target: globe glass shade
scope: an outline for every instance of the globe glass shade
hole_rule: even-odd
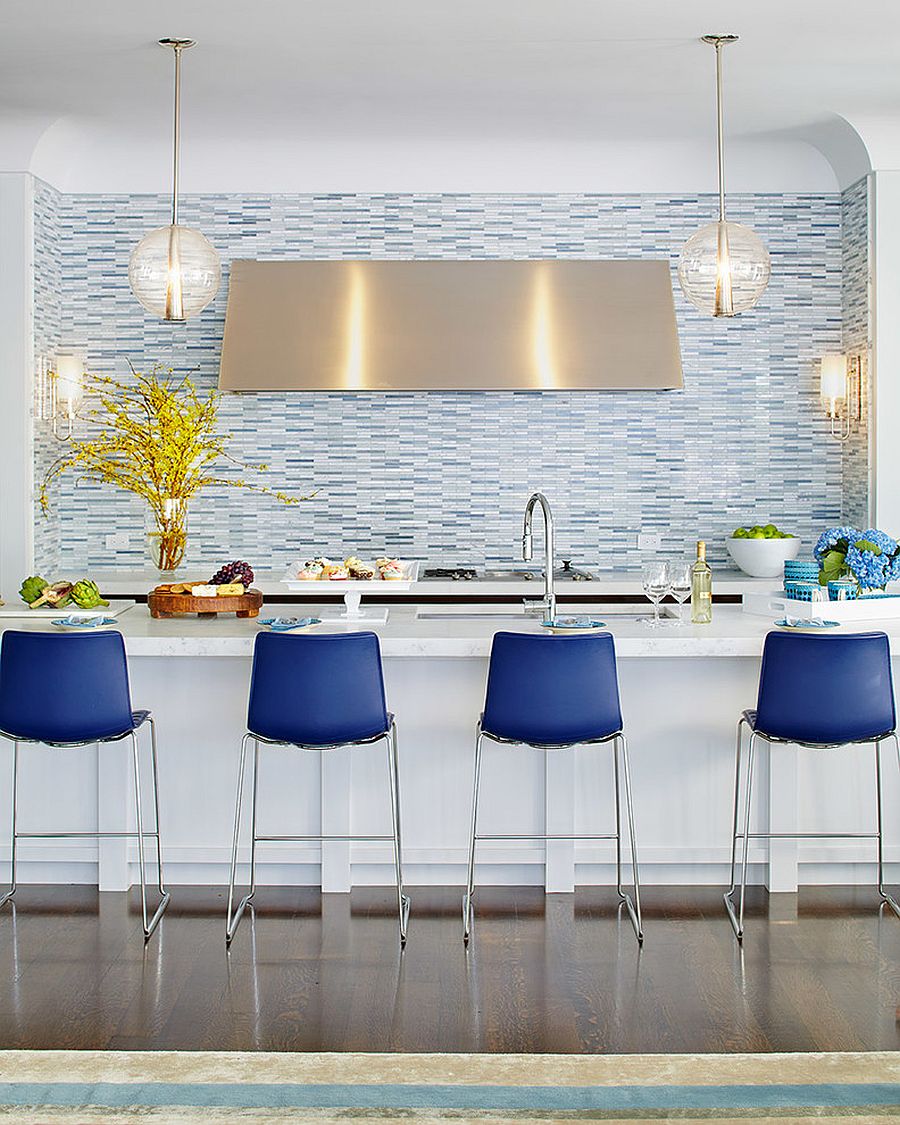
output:
[[[206,237],[198,231],[179,225],[169,225],[154,230],[145,235],[132,252],[129,264],[129,281],[136,298],[146,310],[166,320],[182,321],[200,313],[215,297],[221,282],[221,267],[218,253]]]
[[[679,281],[687,299],[702,312],[715,316],[732,316],[753,308],[765,290],[769,280],[771,267],[769,254],[764,244],[754,231],[743,225],[727,221],[711,223],[698,231],[683,245],[678,266]]]

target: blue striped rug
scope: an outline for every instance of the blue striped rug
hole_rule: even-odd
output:
[[[892,1053],[831,1054],[582,1056],[216,1053],[146,1052],[0,1052],[0,1120],[26,1125],[55,1122],[83,1125],[153,1121],[174,1125],[315,1121],[319,1123],[361,1121],[431,1123],[442,1122],[689,1121],[746,1122],[879,1121],[900,1116],[900,1060]]]

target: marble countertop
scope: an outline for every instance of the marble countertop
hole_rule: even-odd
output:
[[[316,631],[343,632],[349,629],[371,629],[380,635],[384,657],[485,658],[488,654],[494,632],[505,630],[545,633],[536,618],[508,612],[513,607],[498,606],[492,615],[487,607],[479,606],[477,617],[462,606],[449,607],[400,605],[390,608],[386,624],[348,623],[331,618],[314,627]],[[738,605],[715,606],[713,622],[705,627],[673,622],[653,631],[645,623],[648,612],[637,607],[597,607],[596,616],[607,622],[620,658],[759,657],[771,620],[743,613]],[[119,622],[130,657],[249,657],[260,625],[254,619],[182,617],[152,620],[145,605],[136,605],[120,615]],[[54,629],[47,619],[3,618],[3,628]],[[885,627],[900,656],[900,620],[884,623],[866,623],[867,628]],[[291,606],[290,616],[316,615],[317,607]],[[318,606],[318,614],[336,614],[336,608]]]

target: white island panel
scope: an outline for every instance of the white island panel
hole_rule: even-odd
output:
[[[617,644],[623,710],[629,739],[642,876],[645,883],[725,883],[729,869],[735,726],[740,710],[753,705],[766,622],[741,614],[738,607],[717,607],[712,627],[673,626],[653,632],[636,620],[607,614]],[[163,844],[169,882],[224,884],[227,880],[239,745],[245,722],[252,644],[259,626],[247,621],[152,620],[141,606],[121,618],[130,660],[135,706],[153,708],[159,722]],[[406,875],[410,884],[462,884],[465,870],[475,722],[482,707],[491,635],[500,628],[540,631],[534,620],[439,620],[418,618],[413,608],[395,607],[381,633],[389,704],[399,725]],[[557,756],[559,768],[538,751],[486,745],[480,823],[485,832],[610,830],[613,823],[611,752],[608,747],[583,748]],[[262,748],[260,832],[302,834],[351,826],[362,834],[390,831],[386,751],[378,746],[335,751],[324,766],[316,753]],[[795,827],[867,832],[874,823],[874,769],[872,752],[864,748],[832,753],[777,748],[758,757],[755,824],[783,832]],[[94,751],[54,751],[24,748],[20,820],[56,828],[96,825],[98,791],[105,803],[104,822],[131,818],[128,771],[98,761]],[[613,842],[554,845],[547,864],[542,843],[502,841],[479,845],[478,882],[544,884],[558,891],[580,884],[613,884],[615,876]],[[806,841],[769,848],[759,841],[751,849],[751,878],[785,891],[802,882],[872,882],[875,844],[861,841]],[[96,881],[97,848],[83,842],[31,841],[21,849],[21,881]],[[331,848],[324,869],[325,890],[341,891],[353,884],[389,884],[393,876],[390,844],[364,842]],[[261,844],[259,880],[262,884],[319,883],[322,849],[313,843]],[[900,783],[892,747],[885,749],[887,861],[900,862]],[[110,889],[137,878],[134,844],[105,842],[99,882]],[[0,810],[9,808],[9,751],[0,764]],[[3,837],[0,857],[9,858]]]

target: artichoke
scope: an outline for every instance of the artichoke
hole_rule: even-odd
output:
[[[105,607],[109,605],[108,601],[103,598],[96,583],[88,579],[84,578],[75,583],[71,591],[71,598],[77,606],[83,609],[93,609],[101,606]]]
[[[31,605],[41,597],[48,584],[42,577],[36,576],[31,576],[26,578],[23,582],[19,592],[22,599],[26,603]]]

